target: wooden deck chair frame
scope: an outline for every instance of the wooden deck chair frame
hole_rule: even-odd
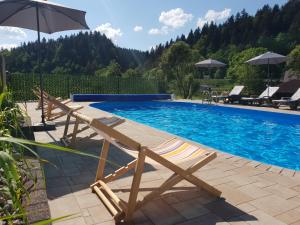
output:
[[[46,113],[46,118],[49,122],[49,120],[54,120],[64,116],[67,115],[71,114],[71,112],[77,111],[83,108],[84,107],[79,105],[74,106],[65,104],[61,102],[55,98],[49,95],[45,97],[45,101],[46,100],[48,105]],[[52,111],[56,109],[60,109],[62,111],[58,112],[54,112]]]
[[[213,195],[219,197],[222,193],[212,186],[200,179],[192,174],[211,161],[216,158],[216,152],[209,152],[200,160],[185,170],[156,153],[147,147],[143,146],[139,143],[116,130],[101,123],[100,121],[93,119],[90,123],[90,127],[94,129],[97,133],[103,137],[104,141],[100,155],[95,181],[91,186],[92,189],[102,201],[113,216],[116,221],[131,221],[133,217],[134,212],[147,203],[165,192],[181,181],[186,180],[200,188],[204,189]],[[161,186],[144,197],[143,201],[137,201],[138,194],[146,157],[148,157],[174,172]],[[104,177],[104,171],[109,149],[111,144],[121,148],[124,146],[129,149],[138,153],[138,157],[134,160],[110,174]],[[134,173],[129,196],[128,203],[121,200],[106,184],[125,174],[134,168]]]
[[[38,104],[36,108],[36,109],[40,109],[41,107],[41,98],[40,89],[37,87],[33,88],[32,90],[34,94],[38,99]],[[62,100],[62,98],[60,97],[56,97],[55,99],[59,101],[64,104],[68,104],[69,103],[73,101],[70,99]],[[44,92],[43,90],[44,98],[48,98],[46,97],[49,96],[54,97],[49,94],[45,91]],[[44,106],[46,109],[48,105],[47,101],[44,101]],[[56,106],[53,108],[57,108]]]
[[[89,123],[90,124],[92,120],[93,119],[85,115],[77,113],[71,113],[67,115],[67,119],[65,125],[63,136],[61,139],[64,145],[74,147],[76,144],[76,138],[78,134],[90,129]],[[110,127],[115,127],[125,122],[125,119],[121,119],[116,117],[105,117],[98,119],[101,121],[106,120],[109,124]],[[75,122],[72,133],[68,133],[71,117],[75,117]],[[85,137],[85,139],[90,139],[98,135],[97,132],[93,132],[93,133]],[[85,126],[79,129],[79,125],[82,123],[86,125]],[[112,120],[114,121],[109,121]]]

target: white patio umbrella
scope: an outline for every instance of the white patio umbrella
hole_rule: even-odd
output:
[[[209,70],[210,75],[211,73],[211,68],[218,68],[226,66],[226,64],[216,60],[211,59],[207,59],[202,61],[201,61],[195,64],[196,67],[203,68],[208,68]]]
[[[218,68],[226,66],[226,64],[216,60],[210,59],[206,59],[208,60],[204,60],[199,62],[195,64],[196,67],[209,68]]]
[[[40,0],[4,0],[0,2],[0,26],[9,26],[23,28],[32,30],[37,31],[38,37],[38,53],[37,51],[38,59],[38,72],[40,76],[41,101],[42,105],[42,122],[45,126],[45,120],[43,102],[43,79],[42,74],[40,68],[40,32],[51,34],[57,32],[70,30],[89,29],[86,23],[85,18],[85,12],[83,11],[70,8],[54,3],[46,1]]]
[[[271,77],[270,74],[270,64],[279,64],[287,61],[287,56],[285,56],[275,53],[271,52],[267,52],[263,54],[262,54],[251,59],[245,62],[251,65],[268,65],[268,86],[268,97],[269,95],[269,90]]]

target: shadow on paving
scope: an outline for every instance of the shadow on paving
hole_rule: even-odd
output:
[[[175,186],[169,191],[143,206],[136,214],[142,214],[142,218],[138,218],[134,220],[135,224],[142,224],[146,221],[152,221],[148,224],[174,225],[172,224],[185,225],[197,224],[214,225],[222,222],[257,221],[255,217],[241,210],[227,202],[226,199],[213,197],[206,192],[194,187],[183,187]],[[45,150],[39,149],[38,151],[42,158],[47,160],[56,165],[44,164],[44,170],[45,174],[48,199],[55,199],[80,191],[89,191],[89,187],[94,181],[98,163],[97,159],[87,157],[69,153],[52,150]],[[135,158],[125,152],[120,150],[111,145],[105,172],[106,175],[135,159]],[[102,141],[93,139],[81,141],[79,137],[77,144],[76,149],[98,156],[101,150]],[[112,191],[121,193],[126,197],[131,190],[126,186],[119,188],[113,187]],[[140,189],[141,193],[148,193],[158,189],[158,187],[143,187],[143,182]],[[145,173],[157,170],[152,165],[146,164],[145,169]],[[127,177],[132,175],[132,170],[121,178]],[[53,137],[54,144],[58,144]]]
[[[86,156],[83,156],[71,153],[58,151],[50,149],[43,149],[39,148],[38,151],[39,155],[44,159],[50,162],[44,165],[44,171],[46,179],[47,194],[49,199],[53,199],[61,197],[70,193],[79,191],[88,188],[94,182],[98,164],[98,160],[94,158]],[[111,173],[135,159],[134,157],[127,153],[116,148],[115,146],[111,145],[106,163],[105,176]],[[102,145],[102,140],[88,139],[84,139],[83,143],[78,137],[76,146],[74,149],[82,151],[99,157]],[[151,164],[145,164],[145,173],[156,170]],[[133,175],[133,170],[130,171],[117,179],[116,180]],[[56,142],[51,142],[51,144],[61,144],[53,139]]]

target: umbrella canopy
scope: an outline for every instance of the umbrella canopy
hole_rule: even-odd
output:
[[[256,65],[273,64],[279,64],[284,62],[287,61],[287,56],[285,56],[275,53],[271,52],[267,52],[263,54],[255,57],[245,62],[252,65]]]
[[[85,18],[85,12],[83,11],[70,8],[57,4],[46,1],[40,0],[4,0],[0,2],[0,26],[10,26],[23,28],[37,31],[38,35],[38,46],[37,51],[38,59],[38,72],[40,76],[41,101],[42,113],[41,117],[42,119],[42,123],[46,127],[44,112],[43,85],[43,81],[42,74],[40,68],[40,32],[46,33],[50,34],[55,32],[62,31],[84,29],[89,29],[86,23]]]
[[[210,59],[206,59],[208,60],[201,61],[195,64],[195,66],[205,68],[217,68],[226,66],[226,64],[216,60]]]
[[[279,64],[284,62],[287,61],[287,57],[276,53],[271,52],[267,52],[263,54],[262,54],[251,59],[245,62],[251,65],[268,65],[268,79],[269,77],[268,84],[268,95],[269,97],[270,87],[270,82],[271,78],[270,71],[270,67],[269,69],[270,64]]]
[[[56,32],[70,30],[85,29],[89,29],[86,23],[85,18],[85,12],[83,11],[72,9],[58,4],[40,0],[5,0],[0,2],[0,26],[10,26],[23,28],[37,31],[38,27],[37,20],[39,24],[39,31],[41,32],[50,34]]]

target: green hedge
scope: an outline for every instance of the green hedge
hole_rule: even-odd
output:
[[[44,85],[44,89],[50,94],[54,96],[59,96],[63,98],[68,98],[72,93],[85,94],[153,94],[165,92],[165,84],[153,79],[149,80],[141,77],[124,78],[118,77],[112,77],[86,76],[58,75],[51,74],[47,75],[43,75]],[[17,101],[25,101],[34,100],[37,98],[33,95],[32,88],[39,85],[39,76],[35,74],[12,74],[9,80],[9,88],[13,91],[14,99]]]

